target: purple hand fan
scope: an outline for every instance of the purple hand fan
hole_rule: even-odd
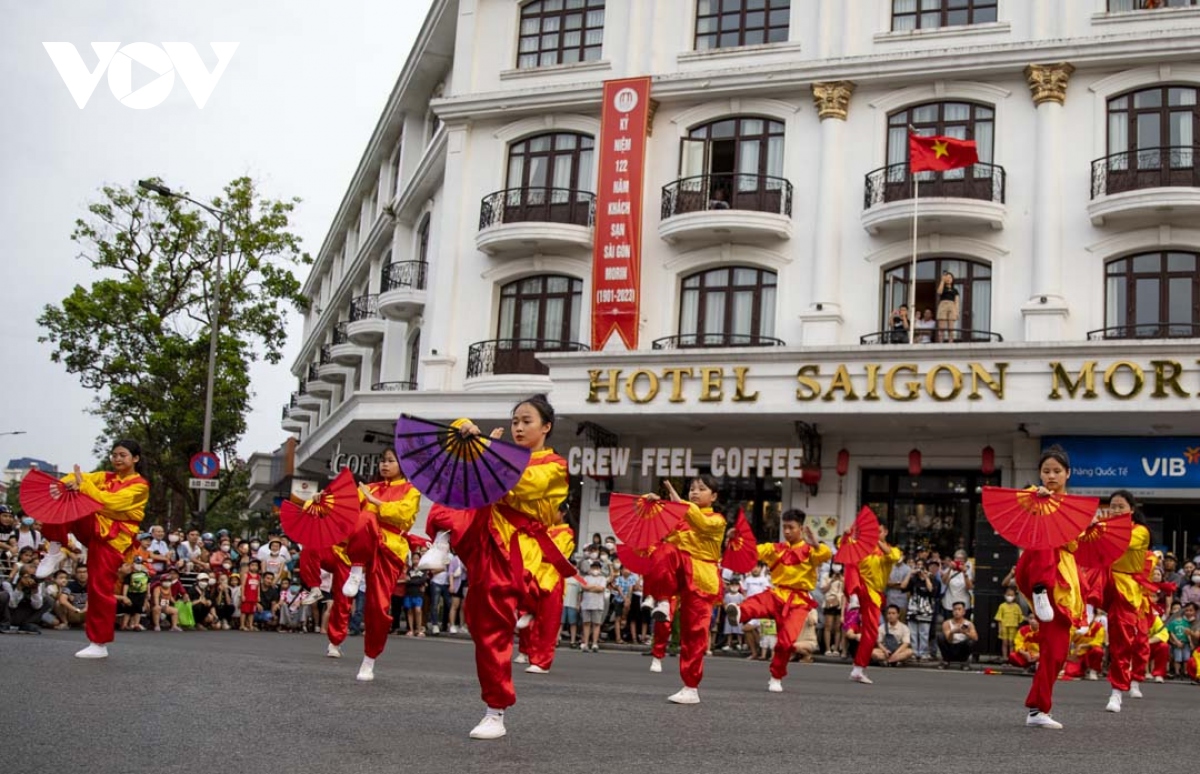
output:
[[[407,415],[401,415],[395,427],[395,448],[402,473],[422,495],[439,504],[455,509],[473,509],[497,502],[518,483],[530,459],[531,451],[509,442],[477,436],[462,436],[457,428]]]

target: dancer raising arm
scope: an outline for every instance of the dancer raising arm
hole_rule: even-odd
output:
[[[881,605],[892,568],[902,557],[900,549],[887,543],[888,529],[881,525],[879,541],[871,553],[852,567],[847,567],[846,578],[846,589],[848,594],[856,594],[859,600],[860,634],[850,679],[863,684],[872,684],[872,680],[865,674],[877,642],[881,613]]]

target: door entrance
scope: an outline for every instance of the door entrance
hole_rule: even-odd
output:
[[[981,488],[986,485],[999,486],[1000,470],[986,476],[977,470],[929,470],[914,478],[903,470],[863,470],[860,501],[872,509],[889,530],[888,542],[911,554],[921,547],[926,547],[947,557],[960,548],[974,556],[975,526],[977,519],[983,518],[981,506]]]

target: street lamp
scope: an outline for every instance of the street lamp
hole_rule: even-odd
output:
[[[211,453],[211,443],[215,373],[218,344],[220,297],[222,278],[222,258],[225,240],[225,223],[231,214],[179,192],[173,190],[163,184],[148,180],[138,180],[138,186],[143,189],[163,196],[187,201],[201,208],[216,218],[219,227],[218,236],[216,269],[212,295],[210,318],[210,332],[202,452]],[[208,490],[200,489],[198,509],[202,523],[206,515],[208,496]]]

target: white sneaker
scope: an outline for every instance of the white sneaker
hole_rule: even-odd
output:
[[[458,634],[459,630],[457,626],[450,626],[448,632],[450,634]]]
[[[776,678],[771,678],[768,683],[767,691],[778,693],[783,692],[783,688],[781,680]]]
[[[472,729],[469,735],[471,739],[488,740],[497,739],[506,735],[506,731],[502,715],[497,715],[487,714],[476,727]]]
[[[874,683],[864,672],[856,669],[851,672],[849,679],[856,682],[869,685]]]
[[[313,588],[302,593],[300,597],[300,604],[303,606],[311,606],[322,599],[322,591],[318,588]]]
[[[652,617],[655,622],[661,622],[665,623],[670,621],[670,604],[669,600],[662,600],[654,604],[652,612]]]
[[[647,611],[651,610],[654,606],[656,602],[654,598],[648,595],[644,595],[641,604],[642,609]]]
[[[698,689],[694,688],[685,687],[676,693],[668,697],[668,701],[678,704],[697,704],[701,702],[698,694]]]
[[[1131,698],[1139,699],[1144,698],[1143,694],[1140,689],[1140,683],[1136,681],[1132,681],[1130,685],[1129,694]]]
[[[536,665],[530,664],[524,671],[531,674],[548,674],[549,670],[540,667]]]
[[[51,541],[49,545],[48,553],[41,560],[37,566],[35,573],[35,577],[40,580],[51,577],[59,568],[66,556],[61,550],[61,543]]]
[[[593,644],[591,647],[591,653],[595,653],[599,652],[599,649],[598,644]]]
[[[333,658],[342,658],[342,652],[340,647],[331,643],[327,645],[326,657]]]
[[[449,563],[449,533],[444,531],[437,534],[433,543],[418,562],[417,569],[426,571],[439,572],[445,569]],[[501,718],[501,732],[499,736],[503,736],[503,724]],[[476,737],[472,738],[498,738],[496,737]],[[476,730],[482,727],[482,722]]]
[[[431,626],[431,634],[436,635],[440,634],[440,625],[435,624]]]
[[[1111,695],[1106,706],[1106,711],[1114,713],[1119,713],[1122,708],[1122,701],[1121,694],[1115,690]]]
[[[365,656],[356,677],[356,681],[365,682],[369,682],[374,680],[374,675],[373,668],[375,660]]]
[[[1160,684],[1165,682],[1164,677],[1160,676],[1154,676],[1153,681],[1155,683],[1156,683]]]
[[[107,645],[102,644],[90,643],[89,645],[75,654],[75,658],[88,659],[100,659],[108,657]]]
[[[1050,622],[1054,620],[1054,611],[1047,592],[1043,591],[1034,593],[1033,600],[1034,612],[1039,620],[1043,622]]]
[[[349,599],[355,598],[358,594],[364,582],[364,570],[362,566],[356,565],[351,567],[350,573],[342,588],[342,594]]]
[[[528,628],[533,620],[532,614],[524,613],[516,620],[516,630],[522,630]]]
[[[1026,725],[1030,727],[1040,727],[1049,729],[1060,730],[1063,728],[1062,724],[1057,722],[1048,714],[1039,711],[1032,714],[1027,715]]]
[[[650,666],[650,672],[655,673],[661,673],[663,670],[662,661],[658,658],[652,658]]]
[[[1085,679],[1091,681],[1097,681],[1099,678],[1098,673],[1094,670],[1088,670]]]
[[[529,659],[527,655],[523,653],[518,653],[514,660],[518,664],[529,664]]]

